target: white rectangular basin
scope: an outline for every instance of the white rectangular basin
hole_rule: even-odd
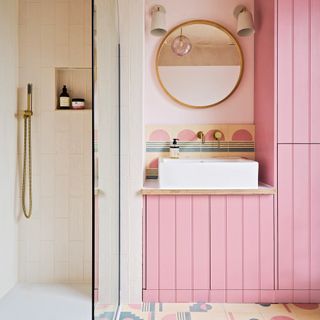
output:
[[[257,161],[250,160],[242,158],[218,158],[196,159],[182,159],[160,158],[159,161],[159,188],[176,189],[178,188],[183,189],[254,189],[258,188],[258,175],[259,165]]]

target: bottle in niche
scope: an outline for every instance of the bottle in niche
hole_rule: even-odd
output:
[[[59,97],[59,108],[63,109],[67,109],[70,108],[70,97],[68,93],[66,85],[64,85],[61,93]]]

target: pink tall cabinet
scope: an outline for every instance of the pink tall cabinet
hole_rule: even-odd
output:
[[[260,164],[260,180],[277,188],[277,195],[259,194],[246,195],[206,194],[161,195],[151,194],[144,196],[143,301],[148,302],[190,302],[194,301],[284,303],[295,302],[299,303],[320,302],[320,35],[320,0],[255,0],[255,19],[257,31],[255,35],[255,95],[256,157]]]

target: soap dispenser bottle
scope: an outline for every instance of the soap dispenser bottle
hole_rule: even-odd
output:
[[[179,158],[180,154],[180,148],[177,141],[180,139],[174,138],[171,145],[170,146],[170,158],[174,158],[175,159]]]

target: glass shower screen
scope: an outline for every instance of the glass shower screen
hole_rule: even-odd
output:
[[[94,88],[94,207],[94,262],[94,297],[95,301],[94,308],[96,318],[111,319],[115,316],[119,300],[119,230],[120,208],[120,170],[119,166],[120,160],[120,139],[119,135],[120,129],[119,86],[119,46],[117,0],[96,0],[94,7],[94,41],[93,50],[94,70],[93,74]]]

